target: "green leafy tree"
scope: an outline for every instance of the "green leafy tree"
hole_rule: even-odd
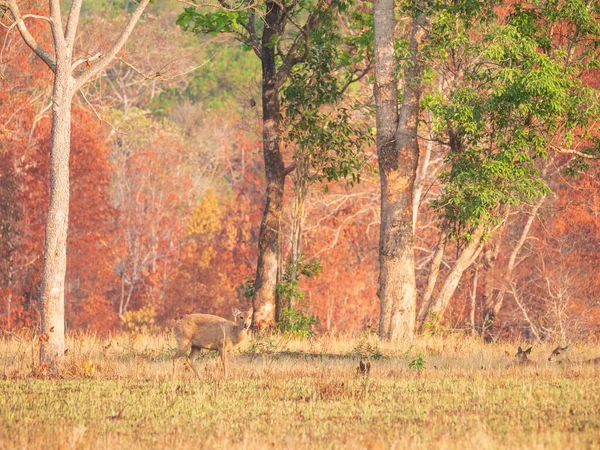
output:
[[[351,2],[334,0],[267,2],[245,1],[233,5],[221,0],[221,9],[213,10],[186,8],[176,22],[186,30],[199,34],[229,33],[260,59],[262,70],[262,91],[263,151],[266,180],[266,203],[259,235],[259,251],[254,289],[255,320],[260,324],[269,324],[275,320],[277,307],[277,291],[278,273],[282,273],[281,260],[281,223],[285,177],[299,166],[296,162],[285,168],[283,153],[286,144],[294,143],[304,156],[309,147],[314,153],[307,166],[320,168],[316,177],[335,179],[344,177],[357,178],[356,170],[363,162],[358,160],[355,145],[343,148],[351,139],[354,131],[339,131],[338,126],[347,116],[342,109],[329,116],[322,115],[324,105],[335,105],[348,86],[367,72],[364,66],[357,69],[356,63],[362,63],[366,47],[368,28],[361,28],[359,34],[343,44],[339,28],[340,18],[347,14],[351,6]],[[316,125],[320,137],[309,142],[307,130]],[[333,161],[332,153],[347,161],[342,164],[334,163],[322,165]],[[307,158],[297,158],[305,168]],[[359,15],[354,14],[352,20],[358,20]],[[327,117],[329,124],[320,122]],[[313,145],[316,139],[320,145]]]
[[[462,2],[438,5],[434,15],[428,46],[425,52],[432,60],[431,79],[445,78],[425,98],[423,104],[433,115],[432,132],[447,149],[445,170],[440,178],[443,184],[441,195],[432,204],[439,213],[445,240],[455,238],[468,253],[452,270],[436,295],[426,299],[419,318],[422,326],[429,313],[441,318],[464,270],[475,260],[486,238],[502,225],[509,212],[525,204],[532,204],[537,212],[537,200],[550,192],[544,178],[547,156],[563,153],[576,156],[575,166],[580,167],[579,161],[595,157],[597,153],[595,124],[600,116],[597,90],[583,81],[597,65],[597,51],[600,28],[598,24],[599,6],[594,3],[553,1],[510,5],[504,15],[495,15],[494,2],[471,2],[468,10]],[[492,302],[484,306],[484,328],[493,323],[499,305]]]

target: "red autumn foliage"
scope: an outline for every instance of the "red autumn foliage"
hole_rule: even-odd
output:
[[[183,314],[199,311],[229,316],[231,305],[245,302],[242,284],[254,276],[257,253],[257,235],[264,205],[264,176],[258,138],[235,127],[237,117],[210,118],[227,123],[219,142],[208,142],[221,150],[209,188],[198,190],[188,159],[192,144],[168,131],[156,132],[136,151],[115,157],[113,129],[101,122],[87,104],[73,109],[70,222],[66,298],[68,328],[105,333],[123,326],[118,314],[152,305],[162,326]],[[37,326],[45,220],[48,200],[49,101],[50,73],[17,38],[5,40],[7,30],[0,30],[0,39],[6,43],[1,57],[5,67],[0,84],[0,327],[14,329]],[[541,334],[545,327],[574,334],[597,333],[600,316],[597,295],[600,289],[600,235],[598,183],[594,172],[578,180],[562,178],[553,187],[558,195],[546,203],[527,243],[513,281],[522,306],[509,293],[501,317],[503,335],[520,335],[527,328],[522,309],[529,312]],[[327,193],[317,184],[308,198],[303,248],[306,259],[320,259],[324,272],[314,279],[300,281],[310,312],[318,317],[320,331],[343,332],[377,327],[379,308],[377,296],[378,258],[378,179],[373,173],[353,188],[340,183],[330,186]],[[444,324],[454,329],[467,327],[473,278],[467,274],[456,293]],[[502,239],[498,263],[500,273],[524,218],[512,219]],[[419,259],[425,260],[436,242],[432,228],[418,231]],[[31,21],[30,29],[42,42],[47,33],[43,21]],[[283,221],[285,257],[289,251],[289,211]],[[425,271],[418,267],[419,292],[423,290]],[[291,205],[291,185],[287,182],[286,205]],[[476,309],[480,317],[481,274]],[[564,308],[560,314],[551,312],[561,301]],[[97,89],[110,89],[102,81]],[[193,228],[195,215],[200,225]],[[423,214],[433,214],[424,207]]]

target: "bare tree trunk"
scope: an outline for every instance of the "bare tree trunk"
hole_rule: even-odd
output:
[[[483,306],[482,319],[482,326],[481,333],[485,342],[492,342],[493,340],[492,327],[495,319],[496,318],[489,314],[491,311],[488,306],[493,300],[492,298],[494,285],[496,260],[499,253],[501,239],[497,236],[497,241],[493,247],[487,247],[484,251],[483,258],[484,282],[482,302]]]
[[[516,259],[524,244],[529,234],[531,227],[539,209],[547,197],[544,194],[533,207],[531,212],[521,232],[521,234],[510,255],[502,285],[495,296],[490,295],[485,299],[487,300],[484,304],[483,319],[484,327],[483,334],[485,342],[493,342],[492,330],[497,316],[502,307],[504,298],[507,290],[508,285],[512,285],[512,277],[516,264]]]
[[[263,114],[263,153],[265,166],[266,184],[266,202],[259,234],[257,271],[255,283],[254,308],[254,321],[258,327],[274,323],[276,310],[276,289],[278,273],[280,246],[281,220],[284,190],[285,172],[283,158],[280,147],[280,104],[277,87],[277,71],[275,59],[275,49],[271,42],[271,37],[276,34],[283,16],[283,12],[279,3],[268,1],[265,19],[265,27],[262,37],[262,92]]]
[[[40,361],[55,369],[59,365],[64,354],[65,327],[64,314],[64,305],[69,203],[69,166],[71,123],[71,108],[73,95],[82,85],[102,72],[114,58],[123,46],[150,0],[141,0],[118,38],[106,54],[99,54],[73,62],[72,57],[82,4],[82,0],[72,0],[65,28],[63,28],[60,0],[49,0],[49,9],[50,17],[46,18],[50,24],[53,40],[53,56],[37,42],[28,30],[15,0],[0,0],[0,6],[10,11],[21,37],[30,48],[50,69],[54,73],[50,159],[50,202],[46,227],[41,297],[42,334],[46,339],[41,339],[40,354]],[[87,62],[88,68],[73,76],[75,67]]]
[[[517,291],[516,286],[511,286],[512,293],[516,303],[523,315],[524,319],[527,323],[531,331],[534,335],[537,341],[541,341],[540,335],[537,330],[537,327],[533,323],[528,314],[524,306],[522,301],[521,301],[519,293]]]
[[[418,324],[418,330],[421,331],[423,327],[434,298],[433,294],[440,270],[446,246],[448,235],[447,230],[442,229],[436,250],[431,263],[426,287],[423,296],[423,302],[419,313],[417,322]]]
[[[67,49],[61,25],[54,23],[52,27],[54,42],[56,66],[53,89],[52,120],[50,154],[50,201],[45,231],[45,238],[43,272],[41,290],[41,333],[49,338],[41,341],[40,352],[40,361],[49,365],[60,363],[65,349],[65,306],[64,302],[70,187],[69,165],[71,128],[71,108],[73,92],[73,79],[71,75],[71,52]],[[60,16],[59,6],[50,1],[51,7],[50,11],[53,19]]]
[[[305,205],[309,190],[308,174],[303,165],[297,165],[294,171],[294,200],[292,208],[291,239],[291,245],[289,265],[289,269],[290,280],[296,280],[298,276],[298,269],[301,261],[302,251],[302,239],[305,210]],[[284,307],[289,308],[294,308],[292,296]]]
[[[470,300],[471,300],[470,309],[470,316],[469,314],[471,328],[471,332],[472,336],[476,336],[477,332],[475,324],[475,316],[477,295],[478,277],[479,268],[477,264],[474,267],[473,282]]]
[[[302,239],[304,220],[306,199],[308,194],[309,187],[306,179],[295,180],[294,186],[295,188],[294,203],[292,209],[292,221],[291,244],[291,251],[290,262],[293,271],[292,278],[295,278],[298,265],[299,264],[302,252]],[[304,175],[298,175],[300,172],[297,172],[298,177],[302,177]]]
[[[380,268],[378,294],[380,301],[379,333],[382,338],[390,340],[409,339],[414,337],[416,314],[416,290],[413,243],[413,191],[419,157],[417,138],[417,129],[420,110],[419,104],[422,91],[421,79],[423,67],[419,59],[419,48],[428,34],[429,22],[422,10],[413,20],[407,65],[404,74],[405,85],[402,107],[398,115],[396,77],[394,0],[377,0],[374,4],[375,64],[375,84],[374,89],[377,111],[377,140],[381,185],[381,216],[379,252],[380,256]]]
[[[474,233],[472,239],[461,252],[453,265],[440,290],[432,301],[428,311],[422,311],[425,318],[429,317],[436,322],[440,321],[452,298],[465,270],[474,263],[483,247],[482,239],[484,227],[480,226]]]

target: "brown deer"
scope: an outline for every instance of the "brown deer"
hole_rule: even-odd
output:
[[[508,368],[516,366],[525,366],[536,365],[535,361],[529,359],[528,357],[532,351],[532,347],[530,347],[526,350],[523,350],[519,345],[517,354],[515,354],[515,360],[509,362],[507,366]],[[508,352],[507,353],[508,356]]]
[[[568,363],[572,363],[569,356],[570,348],[570,344],[562,348],[560,345],[554,349],[548,359],[548,361],[552,362],[563,363],[563,362]],[[573,362],[579,364],[600,364],[600,358],[596,358],[582,361]]]
[[[243,312],[232,306],[232,312],[236,319],[236,324],[222,317],[206,314],[192,314],[184,316],[173,328],[173,333],[177,342],[178,350],[173,359],[173,373],[175,369],[176,361],[192,349],[186,360],[198,378],[200,378],[194,364],[202,349],[215,350],[220,354],[225,379],[227,375],[227,351],[245,340],[252,322],[253,308]]]

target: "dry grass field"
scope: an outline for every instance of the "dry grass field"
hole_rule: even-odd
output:
[[[46,378],[36,361],[37,341],[9,336],[0,342],[0,448],[54,449],[143,448],[246,449],[261,448],[309,449],[500,448],[600,448],[600,366],[573,364],[553,365],[546,360],[553,346],[549,344],[535,346],[530,357],[536,365],[506,367],[513,359],[518,343],[485,344],[464,335],[422,338],[413,344],[387,345],[370,335],[326,337],[295,341],[267,335],[245,342],[229,360],[229,377],[223,380],[216,356],[207,352],[199,362],[200,381],[181,359],[173,375],[171,358],[175,351],[174,338],[167,333],[157,336],[125,334],[103,339],[82,335],[69,337],[67,359],[59,378]],[[572,360],[600,355],[600,344],[573,345]],[[361,356],[373,364],[368,378],[356,372]]]

